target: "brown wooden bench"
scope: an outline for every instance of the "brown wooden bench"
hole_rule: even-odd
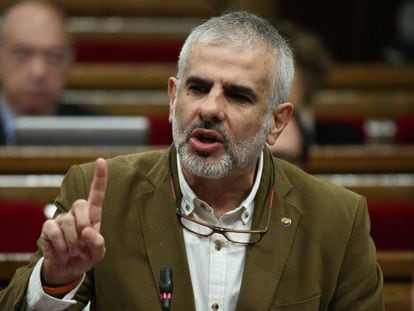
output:
[[[33,187],[27,186],[22,182],[19,186],[18,184],[5,187],[0,187],[0,200],[13,200],[17,198],[45,203],[51,203],[57,195],[60,184],[60,181],[66,171],[66,166],[69,166],[73,163],[65,162],[60,162],[60,167],[56,166],[52,168],[49,165],[45,170],[55,169],[61,172],[57,175],[45,176],[38,176],[38,181],[44,185],[31,186]],[[379,202],[384,201],[391,202],[397,200],[405,202],[414,202],[414,185],[400,185],[396,186],[374,185],[367,186],[359,185],[354,186],[348,186],[347,188],[364,196],[369,201]],[[84,158],[85,161],[78,161],[81,163],[92,161],[96,158]],[[31,176],[30,183],[36,183],[36,176]],[[27,177],[26,175],[16,176],[19,177]],[[0,182],[4,177],[0,176]],[[38,168],[34,171],[39,172]],[[48,177],[51,179],[48,181]]]
[[[82,64],[75,64],[71,70],[69,81],[69,86],[73,88],[106,89],[106,88],[117,89],[166,89],[166,85],[168,77],[176,74],[176,64],[94,64],[84,63]],[[406,89],[411,92],[414,85],[414,66],[410,67],[385,65],[337,65],[332,70],[325,84],[326,88],[335,88],[361,89],[372,88],[376,90],[383,88],[393,89]]]
[[[30,254],[20,254],[19,256],[0,253],[0,291],[7,286],[13,276],[15,272],[18,268],[27,264]]]
[[[78,97],[82,101],[78,101],[79,106],[86,107],[89,111],[97,111],[104,114],[112,116],[148,116],[146,117],[158,116],[167,118],[169,113],[169,106],[167,98],[160,99],[159,102],[146,101],[146,98],[141,98],[138,94],[136,99],[132,100],[129,98],[124,98],[121,96],[118,98],[102,99],[97,101],[87,96],[83,97]]]
[[[379,263],[383,271],[385,277],[392,279],[392,278],[396,279],[400,278],[411,279],[414,274],[414,250],[409,251],[378,251],[377,258]]]
[[[329,146],[323,147],[319,146],[311,149],[308,163],[306,167],[309,172],[316,174],[325,173],[325,174],[346,173],[414,173],[414,146],[376,145],[370,145],[368,146]]]
[[[69,78],[69,83],[68,87],[74,89],[112,89],[116,90],[123,89],[158,89],[167,90],[168,77],[176,75],[176,66],[173,64],[77,64],[70,69]]]
[[[412,281],[412,277],[414,274],[414,251],[403,252],[381,251],[377,253],[378,261],[384,274],[384,295],[385,309],[395,311],[409,311],[413,310],[414,304],[413,299],[414,285]]]
[[[353,90],[321,90],[317,92],[312,103],[313,110],[316,118],[327,118],[331,117],[335,118],[354,117],[385,119],[393,118],[399,115],[410,113],[414,113],[414,87],[410,90],[374,90],[368,91],[352,89]]]
[[[328,74],[324,85],[328,88],[340,88],[363,89],[388,89],[395,88],[412,90],[414,83],[414,66],[404,66],[381,64],[340,64],[332,68],[332,69]]]
[[[315,147],[311,149],[308,163],[306,169],[313,174],[330,174],[351,173],[355,174],[370,173],[414,173],[414,146],[339,146]],[[71,165],[91,161],[100,156],[107,158],[122,154],[137,152],[161,147],[163,146],[119,147],[86,147],[34,146],[0,147],[0,174],[63,174]]]
[[[160,148],[160,146],[119,147],[115,146],[107,147],[82,147],[72,146],[68,147],[62,146],[21,146],[17,147],[9,146],[0,147],[0,174],[63,174],[73,165],[93,161],[98,157],[110,158],[119,155],[132,153],[152,149]]]

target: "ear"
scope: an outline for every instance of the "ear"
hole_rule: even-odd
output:
[[[177,89],[178,79],[174,77],[170,77],[168,80],[168,88],[169,108],[169,122],[172,123],[173,114],[176,96]]]
[[[272,113],[273,119],[272,117],[271,123],[270,130],[267,137],[267,142],[269,145],[273,145],[286,126],[289,122],[293,115],[294,107],[292,103],[286,102],[287,103],[282,103],[276,106]]]

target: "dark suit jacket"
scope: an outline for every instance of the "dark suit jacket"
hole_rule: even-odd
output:
[[[265,156],[264,172],[255,202],[253,228],[265,228],[267,220],[267,194],[271,176],[270,160],[275,163],[276,189],[269,230],[260,242],[248,248],[244,272],[237,310],[383,310],[382,293],[382,274],[376,262],[375,247],[369,235],[369,219],[365,200],[359,195],[308,175],[299,169],[286,162]],[[182,230],[175,216],[176,206],[171,193],[167,163],[167,152],[163,150],[118,157],[109,161],[109,183],[103,208],[102,229],[107,251],[105,257],[87,276],[86,280],[76,295],[79,305],[70,309],[77,310],[90,298],[92,302],[92,309],[103,310],[160,310],[158,287],[159,270],[168,264],[174,270],[174,288],[172,310],[194,310],[194,301]],[[58,212],[68,211],[77,198],[86,198],[93,173],[93,164],[72,167],[66,177],[57,202]],[[0,294],[0,305],[8,310],[24,307],[26,286],[33,266],[40,256],[39,251],[33,257],[28,267],[19,269],[8,288]],[[289,217],[292,221],[291,225],[286,227],[281,224],[281,217]],[[172,169],[177,170],[174,161]]]
[[[1,118],[0,121],[0,145],[4,145],[6,142],[6,137],[4,132],[4,128],[3,123]]]

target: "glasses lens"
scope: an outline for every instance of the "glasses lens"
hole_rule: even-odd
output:
[[[180,220],[183,227],[188,230],[200,235],[204,236],[208,236],[212,234],[213,232],[214,231],[210,228],[201,224],[199,224],[193,221],[187,219],[183,217],[180,217]]]
[[[203,222],[199,220],[192,218],[188,218],[177,211],[177,215],[181,224],[185,229],[198,235],[206,237],[211,236],[214,232],[222,234],[230,241],[234,243],[245,244],[251,244],[256,243],[260,241],[264,233],[253,233],[248,231],[244,232],[236,232],[228,231],[224,228],[217,228],[217,230],[212,228],[207,224],[203,224]]]
[[[261,235],[257,233],[240,233],[230,232],[226,232],[226,235],[229,240],[236,243],[248,244],[249,243],[254,243],[258,242],[261,238]]]

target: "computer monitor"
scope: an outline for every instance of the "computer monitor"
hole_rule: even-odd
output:
[[[16,118],[15,137],[17,145],[119,145],[143,145],[147,144],[150,124],[148,119],[142,116],[130,117],[86,116],[34,116],[26,117]]]

